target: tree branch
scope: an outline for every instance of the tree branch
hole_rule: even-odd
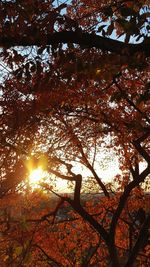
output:
[[[67,43],[72,43],[77,44],[81,46],[90,48],[93,47],[100,49],[104,51],[115,52],[113,53],[121,54],[125,51],[130,55],[131,55],[137,52],[143,52],[147,57],[150,56],[149,42],[148,41],[145,43],[143,42],[139,44],[127,44],[120,41],[115,40],[103,37],[100,36],[95,34],[85,33],[81,31],[60,31],[62,32],[57,32],[43,36],[43,35],[36,37],[32,36],[32,38],[29,37],[31,36],[24,36],[20,34],[19,34],[14,37],[8,36],[0,36],[0,47],[26,46],[30,46],[37,45],[35,46],[50,45],[56,45],[60,43],[66,44]]]
[[[72,142],[75,144],[79,151],[82,157],[82,160],[87,168],[90,170],[98,184],[102,190],[104,192],[105,196],[109,197],[109,193],[106,188],[104,184],[97,174],[93,167],[92,166],[89,162],[85,154],[81,143],[78,137],[74,132],[71,126],[65,121],[63,117],[62,116],[62,121],[66,127],[72,139]]]
[[[117,83],[115,76],[114,78],[114,83],[119,90],[122,94],[123,96],[130,106],[132,106],[135,110],[139,112],[144,119],[146,119],[146,120],[150,125],[150,120],[145,113],[140,110],[128,96],[125,90],[122,90],[121,86]]]
[[[115,231],[117,224],[119,218],[123,209],[128,198],[130,194],[130,193],[133,189],[134,188],[139,185],[139,183],[143,182],[145,178],[149,175],[150,171],[150,166],[148,166],[138,177],[128,184],[123,193],[121,197],[117,208],[112,219],[112,221],[110,227],[110,231],[109,231],[111,238],[115,237]]]
[[[131,252],[131,254],[127,261],[125,265],[125,267],[132,266],[132,265],[136,258],[140,249],[142,249],[146,244],[147,239],[148,241],[148,229],[150,225],[150,214],[146,219],[142,227],[138,238]]]
[[[46,256],[47,260],[51,262],[52,263],[56,264],[56,266],[63,267],[65,266],[63,265],[57,261],[55,261],[57,260],[53,258],[46,253],[46,252],[40,245],[36,244],[35,245],[31,245],[37,248]]]
[[[101,234],[102,237],[105,241],[108,246],[109,244],[109,237],[107,232],[103,227],[103,226],[98,223],[93,217],[93,216],[88,213],[84,208],[73,200],[72,200],[68,198],[67,200],[66,198],[66,200],[80,216],[86,221],[100,234]]]
[[[74,196],[74,201],[78,203],[80,203],[80,194],[82,182],[82,177],[79,173],[78,175],[76,175],[75,187]]]
[[[137,150],[140,155],[144,158],[148,165],[150,165],[150,156],[147,152],[141,145],[140,143],[144,141],[146,138],[150,136],[150,127],[145,134],[146,135],[144,135],[140,138],[133,142],[133,144]]]

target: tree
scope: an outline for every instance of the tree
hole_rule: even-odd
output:
[[[74,185],[74,198],[60,195],[60,206],[67,202],[81,218],[93,228],[104,246],[106,255],[108,255],[111,266],[130,266],[148,264],[147,260],[139,261],[139,254],[146,255],[148,247],[148,230],[150,218],[146,209],[139,204],[134,192],[141,193],[143,189],[148,190],[148,181],[150,170],[149,142],[150,128],[149,108],[150,94],[150,85],[148,80],[149,66],[149,10],[148,1],[108,1],[110,3],[90,1],[69,1],[56,5],[55,1],[30,1],[1,1],[0,6],[1,14],[0,18],[1,28],[0,44],[1,48],[1,64],[3,71],[3,76],[1,80],[1,174],[0,195],[7,204],[7,197],[22,189],[25,180],[29,175],[28,164],[35,168],[42,162],[50,176],[54,176],[68,181]],[[109,210],[112,204],[111,214],[106,224],[100,221],[87,208],[82,205],[81,197],[84,186],[88,184],[88,179],[84,179],[83,174],[74,172],[73,167],[78,163],[88,170],[93,181],[105,197],[105,210]],[[99,161],[100,154],[104,152],[104,146],[117,156],[121,172],[114,179],[117,190],[112,194],[100,177],[96,162]],[[122,253],[123,247],[120,247],[119,227],[125,230],[127,242],[125,249],[126,253]],[[128,215],[127,208],[133,199],[135,205],[133,211]],[[44,190],[55,191],[51,184],[44,184]],[[98,262],[99,266],[104,266],[108,263],[104,257],[102,263]],[[123,42],[116,39],[123,38]],[[141,163],[145,165],[141,170]],[[142,198],[147,196],[144,192]],[[97,255],[97,250],[93,252]]]
[[[110,266],[110,260],[105,243],[102,238],[82,217],[78,215],[71,209],[70,205],[65,204],[60,206],[60,201],[55,198],[50,199],[48,195],[36,189],[34,192],[16,193],[3,200],[0,207],[1,216],[0,225],[2,240],[0,251],[0,262],[2,266],[8,266],[11,264],[14,266],[70,266]],[[124,264],[129,252],[133,245],[137,237],[138,233],[145,218],[144,210],[148,212],[149,203],[143,191],[138,189],[131,196],[135,198],[130,200],[119,220],[116,231],[116,244],[121,261],[120,264]],[[113,206],[117,206],[118,198],[112,198],[108,200],[99,193],[93,197],[82,196],[82,205],[90,214],[108,230],[114,210]],[[146,246],[144,251],[139,253],[137,260],[137,266],[144,264],[145,266],[149,264],[148,251],[148,246]],[[54,200],[57,208],[54,208]]]

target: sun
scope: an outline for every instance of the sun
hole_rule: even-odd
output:
[[[41,166],[37,167],[36,169],[32,169],[30,172],[29,177],[29,183],[33,190],[34,189],[39,188],[41,183],[43,182],[48,183],[50,182],[48,173],[47,172],[43,170]],[[55,180],[55,190],[61,192],[68,192],[68,186],[67,181],[59,178]]]
[[[34,186],[39,184],[45,177],[45,173],[42,168],[43,167],[38,167],[38,168],[31,170],[30,174],[29,175],[29,182],[32,186],[33,184]]]

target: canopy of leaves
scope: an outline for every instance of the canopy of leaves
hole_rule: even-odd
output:
[[[30,266],[26,261],[26,254],[29,248],[35,247],[40,251],[47,267],[52,259],[52,266],[100,266],[140,266],[148,266],[148,227],[150,220],[146,206],[148,186],[148,180],[150,172],[149,140],[150,130],[150,77],[149,58],[150,54],[149,29],[149,1],[125,1],[121,0],[113,1],[50,1],[17,1],[0,1],[0,67],[1,71],[0,86],[0,196],[2,200],[2,235],[9,235],[11,229],[18,239],[23,230],[17,229],[14,233],[13,222],[11,228],[7,225],[12,223],[10,214],[5,207],[9,206],[9,200],[15,198],[19,203],[19,197],[24,198],[23,194],[32,194],[27,182],[29,174],[29,164],[33,169],[42,164],[49,175],[49,182],[43,183],[43,190],[46,196],[52,192],[58,194],[52,180],[59,178],[67,180],[73,191],[73,196],[59,195],[60,202],[56,207],[55,212],[45,210],[55,217],[58,211],[65,202],[81,219],[78,230],[71,222],[69,226],[64,223],[58,234],[53,236],[52,227],[48,231],[47,217],[43,217],[41,222],[41,211],[37,210],[36,215],[41,224],[37,239],[24,239],[26,243],[15,243],[6,238],[1,253],[3,266],[9,266],[13,260],[19,266],[21,261],[22,266]],[[107,184],[107,180],[101,179],[99,163],[105,152],[109,153],[108,162],[112,160],[112,155],[117,158],[120,170],[112,181],[113,186]],[[82,195],[86,191],[91,192],[101,193],[104,198],[104,204],[96,205],[90,198],[91,209],[82,203]],[[42,241],[40,247],[38,237],[49,242],[50,237],[46,238],[47,231],[60,242],[59,246],[53,251],[48,250],[48,244]],[[34,236],[34,228],[30,219],[33,215],[29,208],[25,221],[21,218],[18,227],[26,227],[26,220],[29,220],[29,227]],[[144,220],[136,218],[136,212],[140,209],[142,215]],[[89,236],[85,245],[85,224],[89,232]],[[73,238],[69,241],[66,230],[68,226]],[[75,260],[70,264],[68,258],[69,253],[73,254]],[[143,204],[137,199],[142,193]],[[42,199],[40,195],[37,207],[41,205]],[[82,172],[78,166],[82,166],[87,171]],[[60,235],[64,232],[64,240],[62,243]],[[85,257],[89,248],[91,257]],[[128,212],[128,207],[133,200],[132,206]],[[37,252],[33,249],[36,261]],[[78,247],[78,235],[81,248]],[[69,244],[67,248],[63,247],[65,243]],[[36,265],[31,259],[31,266]],[[100,215],[94,217],[95,212]],[[29,232],[25,229],[25,236]],[[103,244],[104,251],[100,251]],[[12,247],[13,251],[9,252]]]

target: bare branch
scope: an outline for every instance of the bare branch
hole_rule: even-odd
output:
[[[95,34],[85,33],[81,31],[60,31],[62,32],[57,32],[50,34],[45,35],[44,41],[44,45],[56,45],[60,43],[71,43],[78,44],[81,46],[87,47],[89,48],[93,47],[98,48],[104,51],[108,51],[117,53],[118,54],[123,54],[125,50],[126,51],[127,51],[128,56],[129,54],[131,55],[137,52],[144,52],[146,56],[150,56],[150,52],[148,40],[145,44],[144,42],[139,44],[127,44],[120,41],[115,40],[99,36]],[[34,37],[30,38],[27,36],[19,35],[19,34],[14,37],[10,36],[1,36],[0,39],[0,46],[3,47],[24,46],[34,46],[32,45],[41,46],[43,43],[43,36]],[[46,44],[45,42],[46,39]]]

